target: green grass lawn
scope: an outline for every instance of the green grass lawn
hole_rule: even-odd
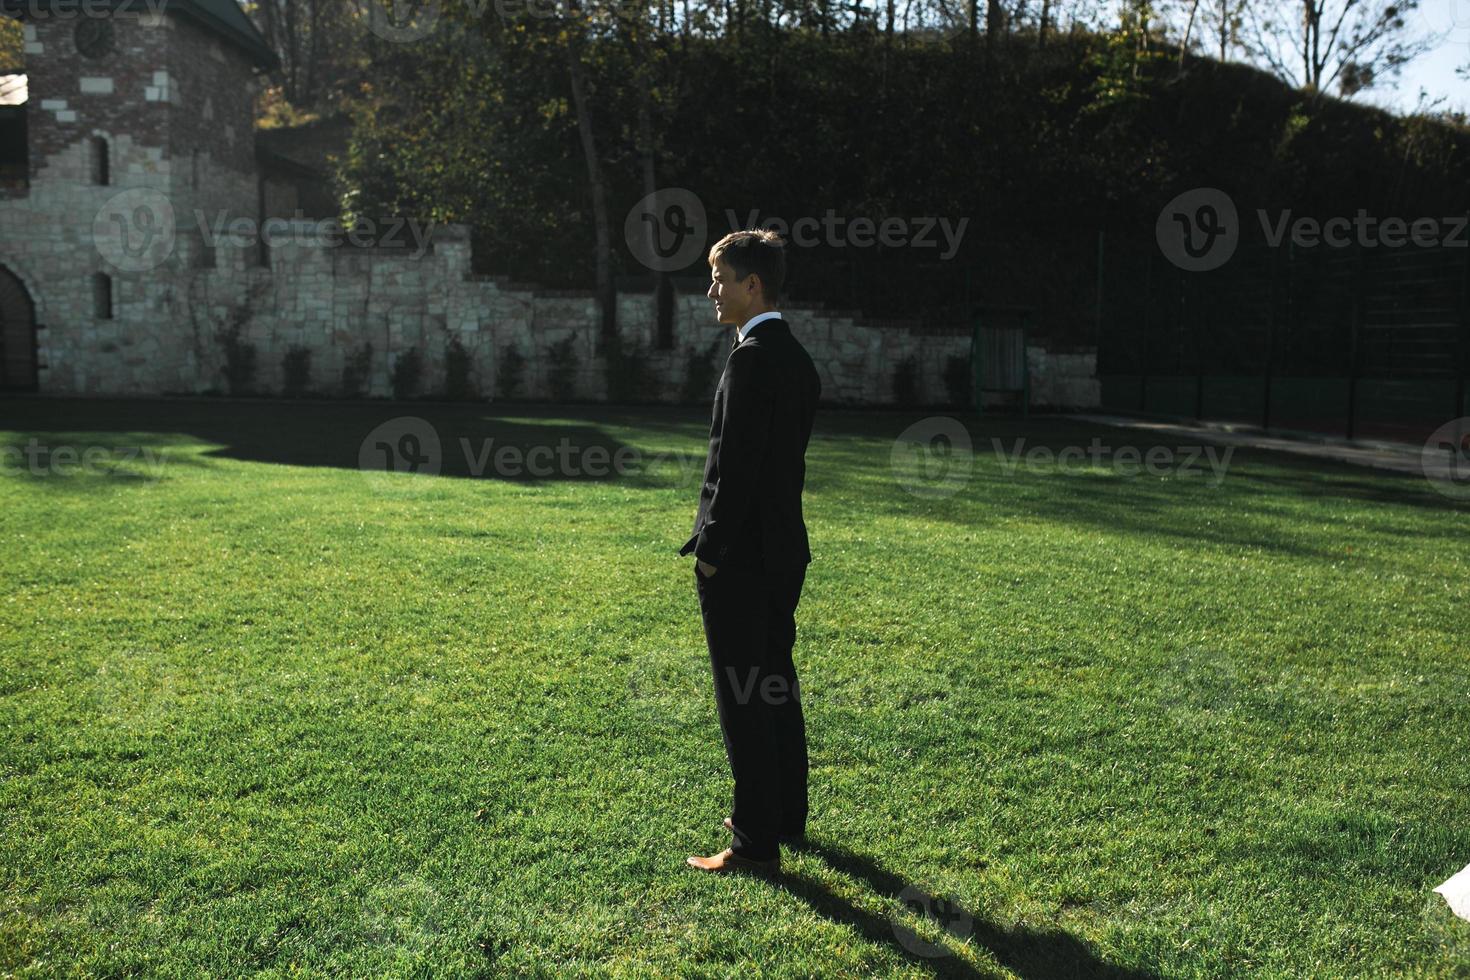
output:
[[[693,521],[708,414],[695,409],[0,400],[0,446],[53,448],[38,472],[14,453],[0,461],[0,874],[0,975],[963,976],[1470,976],[1470,929],[1430,890],[1470,861],[1470,512],[1418,479],[1237,451],[1222,480],[1204,472],[1129,473],[1109,465],[1013,466],[994,447],[1147,446],[1147,436],[1060,420],[967,420],[976,452],[968,477],[918,484],[919,470],[891,462],[895,437],[921,415],[823,412],[808,457],[807,515],[814,555],[799,611],[797,655],[812,751],[812,848],[784,853],[782,882],[703,876],[683,858],[723,847],[729,788],[689,559],[676,557]],[[442,442],[440,476],[360,472],[359,445],[378,423],[404,413],[429,419]],[[563,445],[636,459],[621,475],[474,473],[460,439],[473,449]],[[61,447],[97,448],[90,465],[69,465]]]

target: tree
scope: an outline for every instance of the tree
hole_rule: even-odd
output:
[[[1349,98],[1383,78],[1395,77],[1404,65],[1430,48],[1433,39],[1410,34],[1406,18],[1418,8],[1419,0],[1299,0],[1278,5],[1254,2],[1247,8],[1249,27],[1245,45],[1251,53],[1286,82],[1319,96],[1335,84],[1342,95]]]
[[[1247,17],[1247,10],[1252,0],[1203,0],[1200,12],[1204,35],[1209,37],[1212,51],[1219,61],[1226,61],[1232,52],[1240,48]]]

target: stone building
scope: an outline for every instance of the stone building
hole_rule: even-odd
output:
[[[253,127],[254,98],[275,57],[234,0],[118,0],[107,9],[75,0],[6,0],[23,3],[24,63],[0,74],[0,389],[75,395],[226,393],[361,395],[469,393],[479,397],[672,400],[707,398],[728,346],[728,329],[714,324],[702,278],[679,280],[661,329],[654,291],[618,293],[619,356],[609,364],[593,293],[545,290],[473,272],[467,226],[379,225],[360,238],[321,222],[320,180]],[[917,402],[947,403],[956,362],[970,358],[969,332],[866,322],[856,315],[787,303],[782,308],[823,372],[825,400],[848,404],[891,404],[899,365],[907,364]],[[1080,407],[1097,403],[1092,355],[1056,354],[1031,347],[1032,403]]]

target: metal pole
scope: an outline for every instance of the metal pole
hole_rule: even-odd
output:
[[[1346,438],[1350,440],[1355,439],[1355,423],[1357,407],[1357,385],[1359,370],[1360,344],[1360,335],[1363,316],[1364,284],[1366,261],[1364,247],[1359,243],[1355,256],[1355,265],[1351,327],[1346,430]]]
[[[1143,294],[1143,308],[1141,320],[1139,399],[1138,411],[1147,413],[1147,392],[1149,365],[1149,328],[1152,293],[1152,250],[1145,250],[1146,261],[1145,278]]]
[[[1274,253],[1268,253],[1269,278],[1268,286],[1265,363],[1263,373],[1262,414],[1261,427],[1263,432],[1269,431],[1271,418],[1271,402],[1275,349],[1275,338],[1278,274],[1278,264],[1274,257]],[[1288,243],[1288,257],[1292,244]]]
[[[1462,293],[1461,326],[1459,337],[1456,379],[1455,407],[1451,418],[1462,418],[1466,412],[1465,397],[1467,364],[1470,360],[1470,248],[1466,248],[1466,266]]]
[[[1205,367],[1204,346],[1204,331],[1202,325],[1202,312],[1194,321],[1192,330],[1194,353],[1196,361],[1196,385],[1194,415],[1196,421],[1203,419],[1203,387]],[[1190,325],[1188,300],[1192,281],[1188,276],[1181,274],[1180,309],[1186,328]],[[1202,308],[1214,304],[1202,304]],[[1198,285],[1193,291],[1198,292]]]
[[[1029,360],[1027,354],[1030,312],[1029,310],[1022,313],[1021,318],[1021,336],[1022,402],[1022,414],[1023,418],[1029,417],[1029,399],[1030,395],[1029,374]]]
[[[1103,329],[1104,266],[1105,260],[1105,231],[1099,229],[1097,241],[1097,261],[1095,299],[1095,331],[1094,342],[1100,358],[1102,349]]]

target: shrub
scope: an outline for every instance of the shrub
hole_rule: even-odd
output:
[[[219,339],[224,351],[223,370],[231,395],[248,394],[253,385],[256,366],[256,350],[253,344],[243,339],[244,322],[239,318],[232,318],[230,325],[219,333]]]
[[[370,375],[372,362],[373,348],[371,342],[364,342],[358,349],[347,356],[344,364],[342,376],[342,395],[348,398],[360,398],[364,396]]]
[[[233,305],[226,316],[224,326],[214,332],[214,337],[223,349],[223,362],[221,369],[231,395],[249,394],[253,388],[256,366],[256,348],[244,336],[247,325],[253,319],[255,307],[267,285],[263,283],[257,283],[243,300]],[[196,330],[198,322],[195,318]]]
[[[973,403],[972,391],[973,383],[973,374],[969,357],[962,355],[952,355],[947,360],[943,378],[951,405],[962,408],[972,407]]]
[[[516,344],[512,342],[503,346],[497,369],[495,394],[501,398],[512,398],[520,389],[523,382],[526,360]]]
[[[411,346],[398,355],[393,366],[391,381],[394,398],[401,400],[409,398],[417,391],[422,373],[422,359],[416,346]]]
[[[712,351],[701,352],[697,346],[690,345],[687,352],[686,371],[684,385],[681,394],[681,401],[688,404],[708,403],[712,399],[716,373]],[[716,343],[723,342],[717,339]]]
[[[446,344],[445,359],[445,397],[450,400],[469,400],[475,397],[474,385],[472,380],[473,362],[471,355],[457,336],[451,336]]]
[[[283,358],[283,390],[286,397],[299,397],[306,393],[310,383],[311,349],[302,345],[292,345],[286,352]]]
[[[898,362],[894,370],[893,383],[893,391],[895,402],[901,406],[914,406],[918,400],[918,369],[917,358],[913,355],[909,355]]]
[[[575,347],[575,334],[567,337],[549,346],[548,351],[549,366],[548,375],[548,383],[553,399],[560,401],[566,401],[572,398],[575,388],[575,377],[578,359]]]
[[[654,391],[657,381],[650,363],[648,349],[636,344],[624,348],[621,336],[613,335],[606,340],[604,350],[608,397],[609,402],[620,404],[657,401]]]

